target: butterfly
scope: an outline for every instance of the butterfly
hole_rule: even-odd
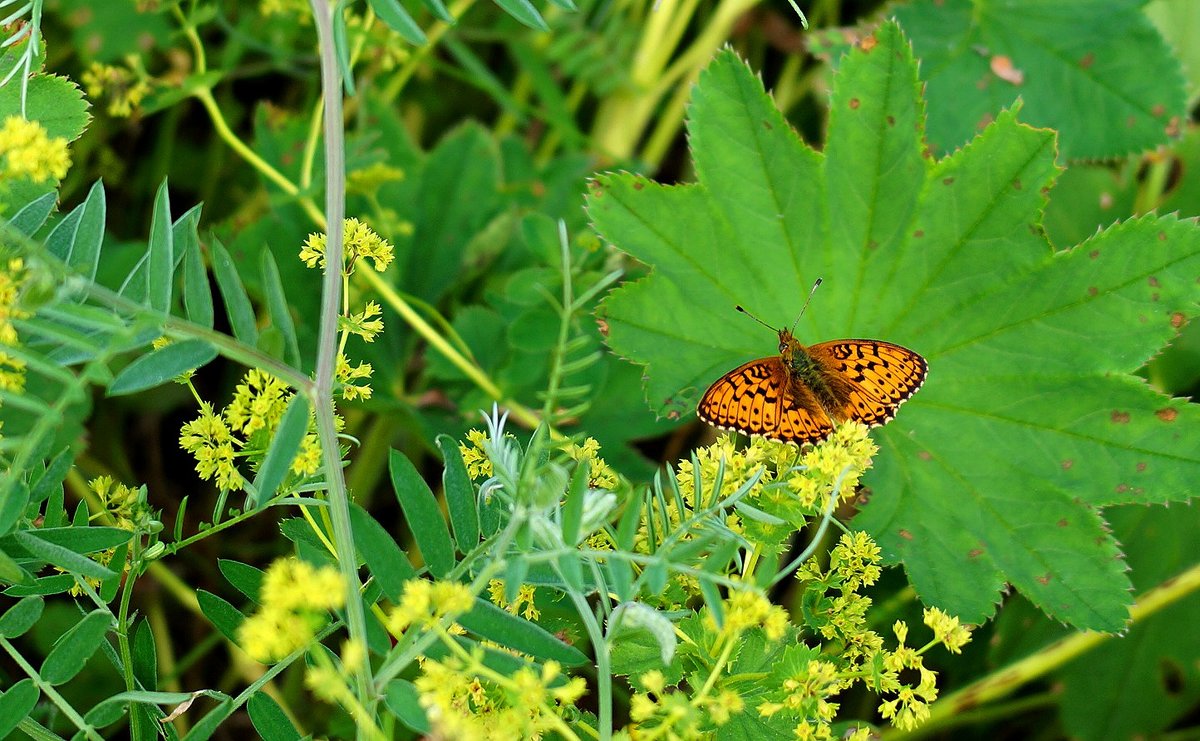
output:
[[[830,436],[836,422],[853,419],[873,428],[894,418],[899,406],[919,389],[927,376],[927,361],[918,353],[893,343],[868,339],[839,339],[805,346],[787,329],[777,329],[780,355],[750,361],[724,374],[702,395],[697,409],[699,418],[718,428],[799,444],[821,442]],[[737,309],[748,314],[740,305]]]

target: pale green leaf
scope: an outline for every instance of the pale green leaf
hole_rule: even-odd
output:
[[[217,350],[205,340],[191,339],[172,343],[141,356],[124,368],[113,380],[109,387],[109,394],[113,396],[126,395],[161,385],[183,374],[194,370],[205,365],[216,357]]]

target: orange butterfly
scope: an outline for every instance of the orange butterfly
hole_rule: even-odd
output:
[[[899,406],[921,388],[927,373],[927,363],[919,353],[891,343],[866,339],[835,340],[807,346],[800,344],[789,329],[778,329],[780,355],[753,360],[728,372],[709,387],[698,404],[698,417],[718,428],[799,444],[822,442],[833,432],[836,421],[855,420],[872,427],[881,425],[893,418]],[[737,310],[750,314],[738,305]]]

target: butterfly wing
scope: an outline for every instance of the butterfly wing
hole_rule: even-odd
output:
[[[833,430],[833,423],[809,390],[800,383],[792,383],[780,357],[768,357],[749,362],[727,373],[710,386],[699,401],[698,414],[701,419],[718,428],[799,444],[824,440]]]
[[[847,339],[820,343],[807,347],[806,351],[817,360],[826,370],[847,383],[830,384],[842,408],[831,411],[838,417],[857,420],[869,426],[882,425],[894,417],[899,406],[920,388],[927,375],[927,363],[921,355],[904,347],[883,341],[859,339]]]

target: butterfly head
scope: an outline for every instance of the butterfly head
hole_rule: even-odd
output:
[[[779,338],[779,351],[785,362],[802,350],[802,346],[794,336],[790,330],[781,328],[777,330]]]

